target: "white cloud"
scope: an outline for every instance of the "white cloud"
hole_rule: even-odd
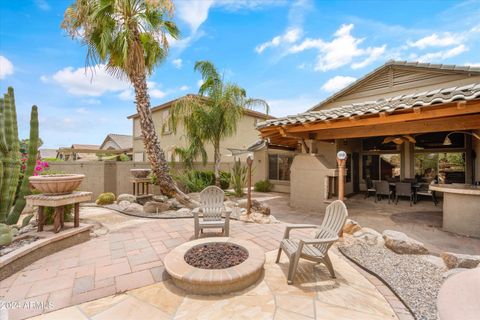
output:
[[[154,98],[162,98],[166,96],[168,94],[166,93],[165,92],[158,89],[151,89],[153,90],[149,90],[149,95]]]
[[[189,86],[185,85],[182,86],[178,89],[181,91],[185,91],[189,89]]]
[[[105,65],[98,65],[91,69],[67,67],[57,72],[51,77],[53,81],[65,88],[70,94],[81,96],[100,96],[108,92],[118,92],[127,90],[130,86],[128,82],[119,79],[112,76],[105,71]]]
[[[319,38],[315,39],[307,38],[300,43],[294,45],[289,48],[289,53],[296,53],[304,51],[308,49],[318,49],[317,60],[314,69],[317,71],[326,71],[335,69],[352,63],[355,58],[364,57],[363,61],[352,64],[352,68],[358,69],[367,65],[380,58],[385,51],[386,45],[379,47],[373,47],[361,48],[360,46],[365,38],[356,38],[350,34],[355,25],[352,24],[344,24],[335,32],[333,40],[329,42]]]
[[[269,41],[259,44],[261,45],[256,46],[255,50],[257,53],[261,53],[266,49],[270,47],[277,47],[281,45],[290,44],[294,43],[298,40],[299,40],[303,32],[302,29],[298,28],[294,28],[289,30],[288,30],[282,35],[277,36],[273,38]]]
[[[7,76],[13,74],[14,70],[13,64],[12,64],[10,60],[3,56],[0,56],[0,79],[4,79]]]
[[[335,76],[327,81],[322,87],[323,90],[329,92],[334,92],[338,91],[342,89],[356,80],[356,78],[348,76]]]
[[[445,47],[454,45],[460,43],[463,38],[458,35],[453,34],[449,33],[445,33],[440,36],[436,33],[430,35],[413,42],[407,42],[410,47],[415,47],[420,49],[424,49],[428,47]]]
[[[447,50],[445,50],[429,53],[423,55],[418,57],[417,60],[420,62],[433,62],[443,60],[459,55],[464,52],[468,51],[468,48],[463,44],[457,46]]]
[[[44,11],[48,11],[50,10],[50,6],[47,2],[46,0],[35,0],[35,3],[38,8]]]
[[[42,75],[40,78],[41,82],[46,83],[50,82],[49,81],[49,79],[46,75]]]
[[[230,11],[245,10],[255,10],[260,9],[267,6],[277,6],[284,5],[289,2],[285,0],[216,0],[214,4],[216,6],[220,6]]]
[[[212,0],[193,0],[189,1],[176,1],[176,13],[179,19],[186,23],[190,28],[192,34],[194,34],[203,23],[207,20],[210,7],[213,5],[214,1]]]
[[[468,62],[463,65],[467,66],[480,68],[480,62],[478,63],[472,63]]]
[[[85,99],[81,99],[80,102],[85,104],[94,105],[100,105],[101,103],[102,102],[98,99],[92,98],[89,98]]]
[[[201,87],[204,82],[204,81],[205,80],[201,79],[197,81],[197,86],[200,87]]]
[[[125,101],[133,101],[135,98],[133,90],[129,89],[122,91],[119,95],[118,93],[118,98]]]
[[[175,67],[175,68],[179,69],[183,68],[182,67],[183,62],[182,59],[178,58],[179,59],[174,59],[172,62],[172,63]]]

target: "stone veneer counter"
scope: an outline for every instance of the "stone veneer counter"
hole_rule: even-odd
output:
[[[443,209],[443,229],[447,231],[456,233],[462,235],[471,236],[480,238],[480,187],[471,185],[451,184],[453,185],[448,184],[444,185],[430,185],[430,191],[444,192]]]
[[[165,269],[172,278],[173,282],[179,287],[192,294],[223,294],[235,291],[241,290],[255,283],[260,277],[263,271],[263,267],[265,262],[265,255],[263,249],[250,241],[225,237],[213,237],[207,238],[199,239],[182,244],[174,249],[165,257],[164,261]],[[248,252],[248,258],[243,262],[233,267],[222,269],[201,269],[188,264],[185,260],[185,254],[192,248],[209,243],[229,243],[234,244],[244,249]]]

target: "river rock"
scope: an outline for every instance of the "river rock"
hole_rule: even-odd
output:
[[[449,252],[445,252],[441,254],[441,256],[446,265],[449,269],[458,268],[474,268],[480,265],[480,255],[473,255],[461,254]]]
[[[164,195],[155,195],[152,197],[153,201],[160,202],[164,202],[168,201],[168,197]]]
[[[148,202],[153,201],[153,195],[149,194],[147,195],[140,195],[136,196],[136,202],[141,205],[145,205]]]
[[[353,236],[355,240],[363,241],[364,242],[369,245],[383,246],[384,245],[384,241],[382,235],[374,229],[366,227],[364,227],[359,230],[353,233]]]
[[[143,211],[143,206],[137,203],[130,203],[123,209],[125,212],[132,213],[138,213]]]
[[[353,234],[361,229],[361,226],[355,221],[351,219],[347,219],[345,224],[343,228],[343,232],[349,234]]]
[[[158,202],[154,201],[150,201],[146,203],[145,203],[143,207],[143,211],[146,213],[152,213],[163,212],[168,210],[172,208],[170,204],[168,203]]]
[[[171,198],[166,201],[166,204],[167,202],[170,206],[170,208],[174,209],[176,209],[174,210],[179,209],[184,207],[178,200],[174,198]]]
[[[129,194],[120,194],[117,198],[117,203],[119,203],[123,201],[126,201],[130,203],[134,203],[136,200],[136,196]]]
[[[423,243],[409,237],[404,233],[392,230],[385,230],[383,233],[383,238],[385,241],[385,246],[391,250],[399,254],[428,254],[428,250]]]

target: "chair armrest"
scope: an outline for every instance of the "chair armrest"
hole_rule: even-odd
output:
[[[287,225],[285,231],[284,235],[284,239],[288,239],[289,237],[290,231],[294,229],[298,229],[315,228],[319,228],[319,226],[318,225],[310,224],[289,224],[291,225]]]
[[[312,245],[319,244],[333,243],[339,240],[338,236],[335,236],[337,237],[333,237],[324,239],[301,239],[300,242],[306,244]]]
[[[226,222],[228,222],[230,218],[231,212],[232,211],[226,211],[225,209],[225,218]]]

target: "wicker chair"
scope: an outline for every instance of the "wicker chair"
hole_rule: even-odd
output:
[[[229,237],[229,224],[230,212],[226,212],[224,206],[224,191],[215,186],[209,186],[200,192],[200,199],[202,204],[201,208],[203,213],[203,217],[201,220],[198,212],[194,212],[194,235],[196,240],[198,238],[200,233],[203,233],[203,229],[210,228],[221,228],[224,236]],[[225,211],[225,220],[222,220],[222,215]]]
[[[377,202],[377,200],[380,200],[382,196],[387,196],[388,198],[388,202],[390,205],[390,201],[392,194],[392,190],[391,192],[389,182],[383,180],[381,181],[376,181],[375,184],[375,202]]]
[[[395,186],[395,204],[398,204],[398,201],[399,197],[408,197],[410,201],[410,205],[411,207],[414,200],[414,193],[412,190],[412,184],[410,183],[403,182],[401,183],[396,183]]]
[[[332,244],[338,240],[338,236],[342,230],[348,215],[347,209],[344,203],[337,199],[328,206],[321,226],[306,224],[289,225],[286,228],[283,240],[281,241],[277,256],[276,263],[278,263],[280,259],[283,250],[289,259],[288,284],[292,284],[300,258],[319,263],[323,263],[328,269],[332,278],[335,278],[333,266],[328,255],[328,251]],[[290,239],[290,231],[294,229],[300,229],[303,228],[316,228],[315,238],[311,239]]]

